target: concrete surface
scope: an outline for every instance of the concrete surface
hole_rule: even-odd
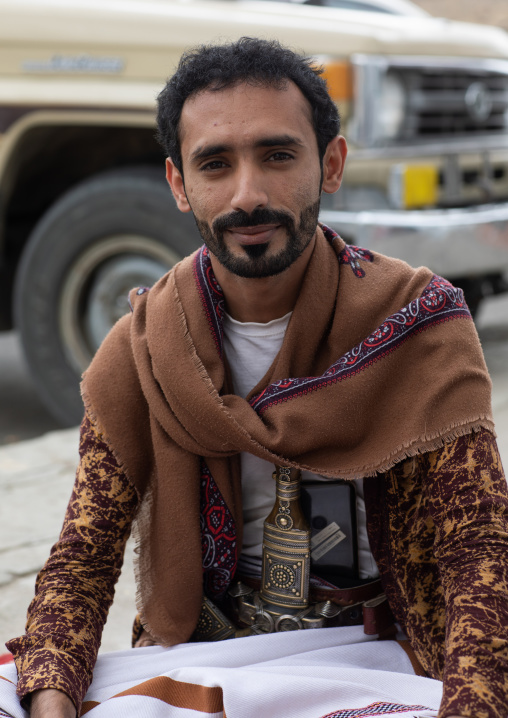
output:
[[[33,595],[35,576],[49,554],[50,549],[58,536],[67,504],[72,490],[78,453],[78,428],[48,433],[40,438],[6,446],[0,449],[0,489],[2,497],[0,515],[0,655],[5,641],[23,633],[26,610]],[[129,648],[131,626],[135,615],[134,586],[132,559],[132,541],[127,548],[123,572],[117,587],[114,603],[103,636],[102,651],[108,651]]]
[[[12,443],[37,437],[44,433],[62,428],[60,424],[51,416],[37,395],[34,384],[29,372],[17,332],[12,331],[0,333],[0,445]]]
[[[50,432],[39,438],[0,447],[0,487],[2,499],[0,506],[0,655],[5,640],[23,633],[26,609],[32,597],[35,578],[59,532],[62,520],[72,487],[77,459],[78,429]],[[505,467],[508,467],[508,297],[492,301],[484,307],[478,319],[479,333],[494,384],[493,401],[499,444]],[[129,543],[123,572],[117,588],[115,600],[104,634],[101,651],[117,650],[129,647],[131,623],[135,614],[132,562],[132,547]]]

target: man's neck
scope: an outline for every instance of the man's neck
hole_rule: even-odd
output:
[[[265,323],[281,317],[292,311],[296,303],[307,267],[315,245],[315,236],[302,254],[288,269],[277,275],[265,278],[247,279],[233,274],[219,263],[214,255],[210,253],[210,257],[214,273],[224,293],[227,312],[236,320],[242,322],[250,322]]]

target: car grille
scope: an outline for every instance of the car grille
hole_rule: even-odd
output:
[[[351,60],[354,72],[355,101],[353,113],[349,119],[348,136],[358,147],[384,147],[404,144],[441,142],[448,139],[471,139],[482,135],[490,138],[508,133],[508,61],[499,59],[410,56],[392,56],[357,54]],[[404,118],[395,136],[385,137],[377,119],[379,111],[389,111],[389,105],[383,105],[385,88],[399,86],[403,84],[405,101]],[[388,84],[385,79],[390,76],[399,82]]]
[[[403,80],[408,92],[406,124],[403,133],[405,139],[419,137],[423,139],[444,136],[469,136],[475,134],[505,132],[508,109],[508,75],[499,72],[475,71],[468,69],[451,69],[418,67],[408,69],[398,68],[393,70]]]

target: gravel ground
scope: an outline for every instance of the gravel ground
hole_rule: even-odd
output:
[[[444,17],[455,20],[485,24],[496,25],[508,30],[508,4],[506,0],[473,0],[413,0],[413,2],[431,14],[437,17]]]

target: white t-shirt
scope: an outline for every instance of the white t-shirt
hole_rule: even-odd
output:
[[[289,320],[292,312],[265,324],[252,322],[242,323],[225,314],[224,319],[224,348],[231,370],[235,394],[245,398],[250,391],[267,373],[281,347]],[[242,496],[244,521],[244,531],[243,554],[254,557],[261,557],[262,551],[263,523],[275,503],[275,483],[272,477],[274,465],[249,453],[241,453]],[[356,481],[359,566],[360,578],[378,577],[379,573],[369,546],[366,527],[366,516],[363,495],[363,481]],[[304,470],[301,477],[305,481],[323,481],[323,477]]]

